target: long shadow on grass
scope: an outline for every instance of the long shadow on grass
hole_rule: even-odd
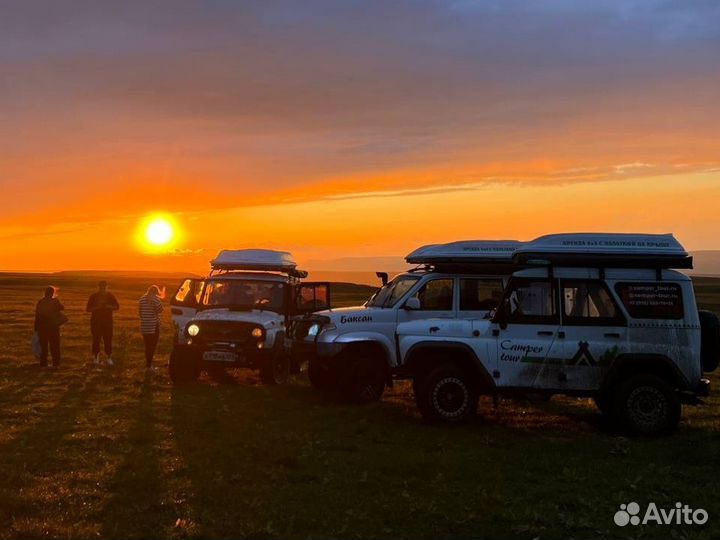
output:
[[[102,510],[102,536],[106,538],[146,538],[163,536],[163,528],[172,522],[172,509],[163,507],[159,504],[163,490],[163,476],[157,446],[159,441],[156,427],[157,421],[153,400],[153,376],[147,373],[140,389],[137,403],[132,406],[133,425],[127,433],[127,452],[108,487],[113,494],[111,498]]]
[[[0,446],[0,497],[4,503],[0,507],[0,522],[8,524],[15,519],[39,510],[30,507],[22,497],[22,489],[36,482],[41,482],[44,475],[70,470],[73,464],[69,462],[58,452],[62,439],[74,430],[77,417],[87,407],[88,398],[94,389],[96,380],[92,379],[85,382],[70,381],[68,389],[50,410],[44,412],[38,421],[20,433],[15,438]]]
[[[299,452],[312,436],[313,416],[296,401],[285,394],[286,388],[242,385],[238,384],[212,385],[203,380],[199,384],[173,386],[171,411],[175,438],[186,468],[185,472],[191,485],[189,500],[191,534],[202,537],[265,537],[272,534],[273,524],[267,521],[266,505],[274,490],[280,489],[286,471],[296,466]]]
[[[12,408],[22,402],[24,398],[32,393],[37,388],[42,385],[47,377],[52,375],[47,368],[43,368],[38,364],[24,364],[4,371],[2,376],[12,380],[12,384],[0,389],[0,407],[8,407]]]

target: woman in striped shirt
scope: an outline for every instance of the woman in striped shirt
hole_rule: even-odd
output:
[[[146,366],[148,370],[153,369],[152,363],[157,344],[159,339],[160,321],[160,315],[163,310],[161,299],[165,297],[165,288],[160,289],[158,286],[153,285],[148,288],[147,293],[139,299],[140,330],[143,338],[145,348]]]

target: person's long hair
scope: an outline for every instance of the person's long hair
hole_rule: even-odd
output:
[[[165,287],[160,287],[156,285],[151,285],[147,290],[147,296],[155,296],[162,300],[163,299],[165,298],[165,294],[166,290]]]

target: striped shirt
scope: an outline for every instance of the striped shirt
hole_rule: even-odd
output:
[[[139,301],[140,330],[142,334],[153,334],[159,331],[160,319],[160,314],[164,310],[161,301],[155,296],[148,296],[147,294],[142,296]]]

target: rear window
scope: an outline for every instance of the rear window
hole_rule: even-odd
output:
[[[632,318],[641,319],[682,319],[684,315],[682,292],[679,285],[672,283],[619,283],[614,286],[617,293],[623,304]]]

